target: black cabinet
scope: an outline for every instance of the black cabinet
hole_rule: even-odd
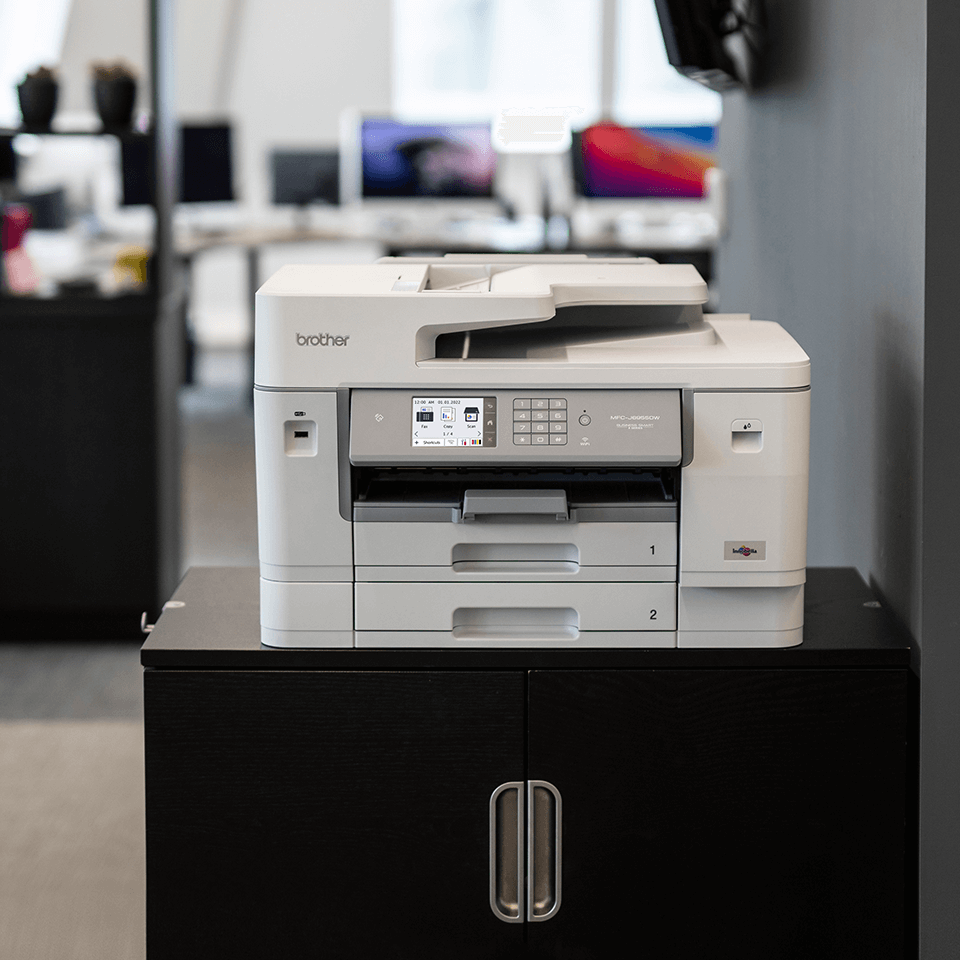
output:
[[[155,614],[179,576],[179,448],[176,403],[179,370],[177,333],[172,319],[161,315],[156,299],[148,295],[99,299],[13,301],[0,299],[0,446],[5,451],[0,472],[0,496],[9,506],[4,524],[4,543],[9,557],[0,586],[0,627],[10,636],[136,638],[142,610]]]
[[[490,957],[522,943],[522,928],[495,918],[488,903],[488,802],[493,786],[523,776],[523,677],[520,673],[153,671],[145,682],[148,810],[148,940],[150,957],[404,957],[414,955],[425,958]]]
[[[202,957],[498,957],[589,958],[621,955],[626,942],[648,957],[899,958],[910,956],[914,912],[914,693],[907,649],[862,602],[868,594],[853,574],[845,598],[811,590],[811,603],[846,605],[860,625],[851,647],[807,637],[805,648],[789,651],[286,651],[259,648],[253,571],[192,571],[144,648],[149,960]],[[495,916],[490,900],[522,883],[528,868],[543,921],[507,922]],[[491,794],[507,783],[502,799],[526,799],[530,825],[509,802],[491,805]],[[521,785],[541,781],[548,785],[529,794]]]
[[[903,960],[904,938],[907,675],[901,670],[722,670],[536,671],[529,675],[529,772],[558,786],[563,803],[562,906],[553,920],[529,926],[529,942],[542,957],[584,958],[597,956],[597,924],[641,939],[650,956],[678,958],[734,955],[745,960],[870,957]]]

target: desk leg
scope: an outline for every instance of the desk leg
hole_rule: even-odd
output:
[[[255,296],[260,284],[260,246],[252,244],[246,247],[248,289],[247,296],[249,312],[249,334],[246,346],[246,350],[248,357],[250,397],[252,403],[252,389],[254,382],[254,353],[255,331]]]
[[[195,384],[196,362],[196,336],[191,312],[193,281],[194,258],[193,254],[185,254],[178,257],[178,264],[182,287],[182,300],[180,310],[180,319],[184,348],[184,361],[182,381],[184,385],[191,386]]]

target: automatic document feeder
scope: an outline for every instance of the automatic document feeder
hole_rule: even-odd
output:
[[[568,257],[449,257],[387,260],[360,266],[286,266],[257,293],[255,401],[262,642],[271,646],[329,647],[668,646],[787,646],[801,643],[808,487],[809,359],[781,326],[740,315],[703,316],[706,285],[691,266]]]

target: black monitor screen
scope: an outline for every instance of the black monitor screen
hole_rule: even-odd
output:
[[[16,178],[17,166],[16,162],[17,156],[13,148],[13,136],[0,136],[0,181],[14,181]]]
[[[182,125],[181,130],[181,201],[202,203],[230,201],[234,200],[232,166],[231,129],[228,124],[210,125]]]
[[[182,125],[180,147],[180,202],[199,203],[231,201],[235,199],[232,174],[232,142],[230,125],[225,124],[210,125]],[[153,158],[150,139],[146,137],[124,137],[121,142],[121,168],[124,205],[152,204],[153,200]]]
[[[488,124],[409,124],[389,119],[366,119],[361,124],[362,197],[409,197],[492,198],[496,159]]]
[[[150,140],[146,137],[133,139],[124,137],[121,141],[121,154],[122,200],[123,205],[144,205],[153,203],[153,159]]]
[[[271,153],[271,160],[273,188],[272,200],[274,204],[291,204],[301,206],[316,202],[339,204],[339,155],[337,151],[292,151],[278,150]]]

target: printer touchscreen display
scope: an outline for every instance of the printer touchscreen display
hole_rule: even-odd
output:
[[[484,423],[485,397],[414,397],[412,419],[412,446],[484,446]],[[494,438],[487,436],[488,444]]]

